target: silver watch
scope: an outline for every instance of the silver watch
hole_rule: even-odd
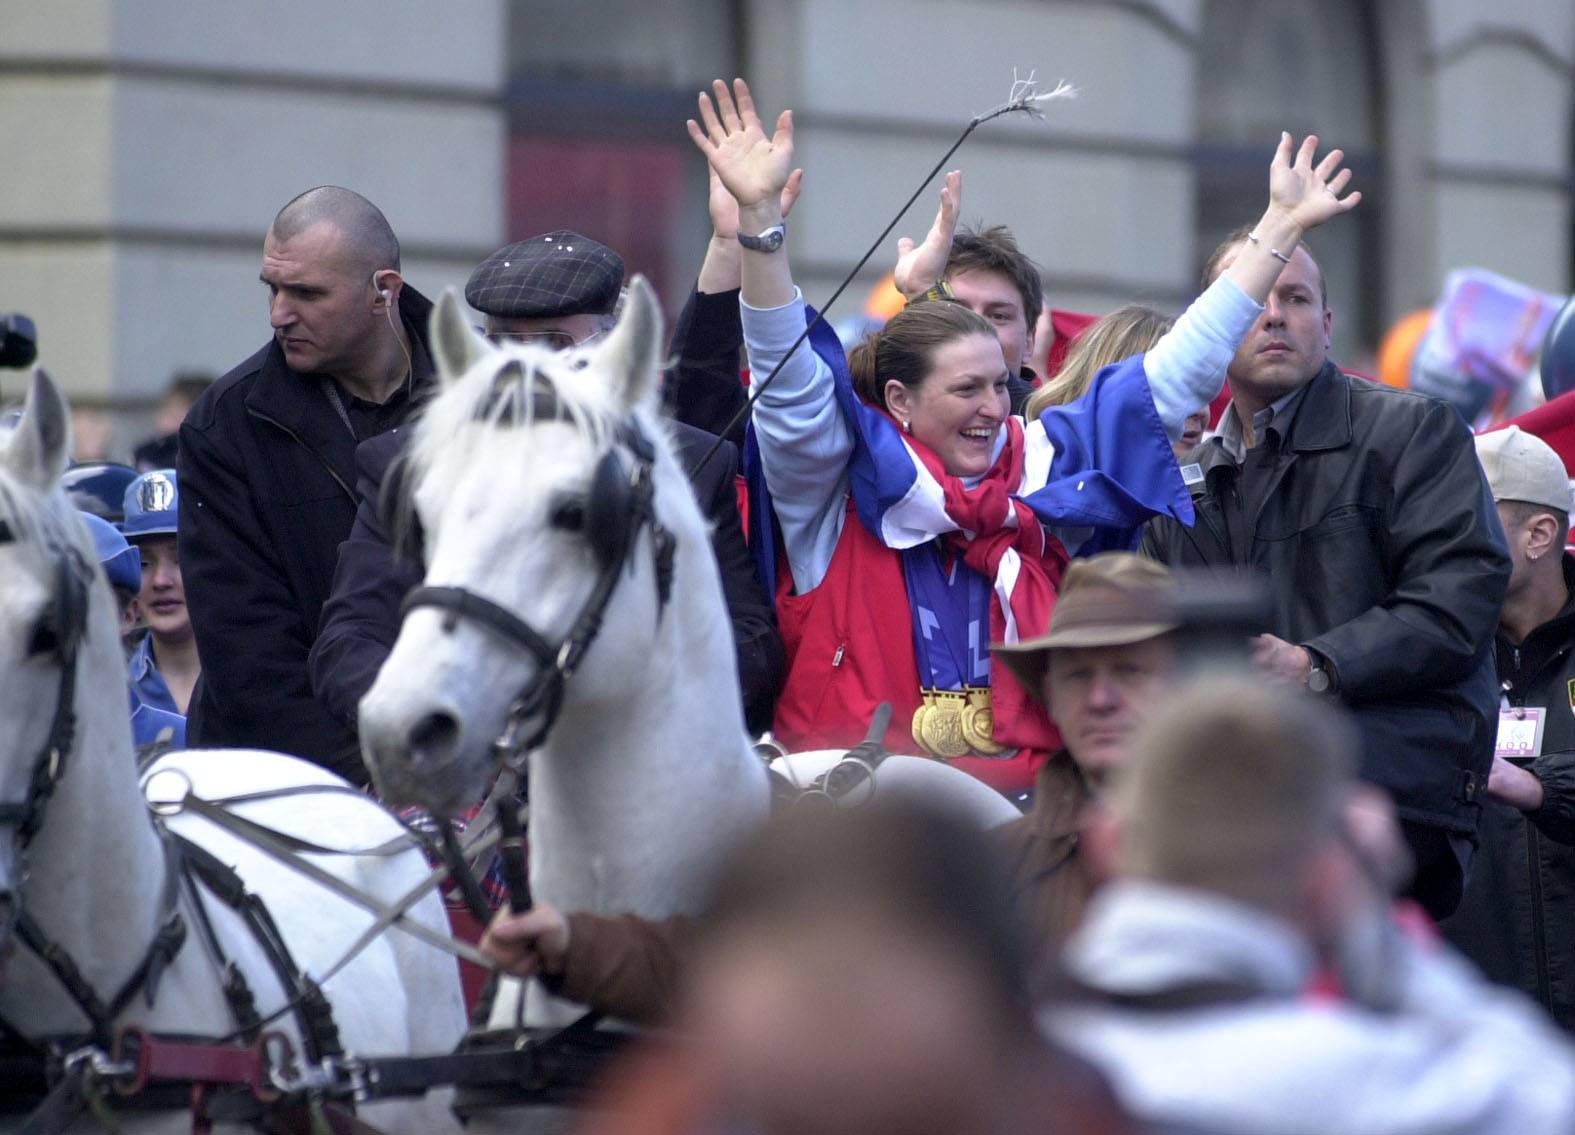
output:
[[[770,227],[753,237],[740,231],[736,237],[742,248],[764,253],[771,253],[780,249],[784,243],[786,227],[784,221]]]

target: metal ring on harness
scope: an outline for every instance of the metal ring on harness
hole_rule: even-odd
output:
[[[194,786],[188,774],[182,769],[171,767],[155,769],[143,778],[141,788],[146,807],[154,816],[169,817],[181,814],[185,809],[186,801],[194,792]],[[155,799],[153,794],[155,782],[166,777],[177,779],[183,787],[174,798],[163,798]]]

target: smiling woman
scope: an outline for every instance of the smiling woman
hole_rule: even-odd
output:
[[[936,453],[948,475],[978,478],[990,468],[1008,411],[1007,374],[1000,345],[986,320],[959,304],[929,300],[907,307],[850,353],[848,363],[855,391],[869,404],[885,408],[904,430]]]

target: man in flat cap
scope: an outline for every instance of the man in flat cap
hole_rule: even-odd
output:
[[[560,350],[594,339],[612,328],[625,274],[624,261],[617,253],[598,242],[568,230],[559,230],[513,243],[493,253],[475,269],[465,287],[466,302],[485,316],[488,336],[533,341]]]
[[[1492,978],[1535,996],[1566,1030],[1575,1030],[1575,741],[1575,557],[1566,551],[1571,495],[1568,473],[1560,457],[1543,441],[1513,426],[1476,437],[1476,448],[1509,542],[1512,572],[1495,640],[1496,672],[1502,694],[1495,750],[1479,832],[1479,845],[1459,910],[1443,923],[1444,934]]]
[[[360,503],[349,539],[341,547],[333,588],[324,608],[322,631],[310,654],[313,686],[324,707],[347,728],[355,729],[359,704],[399,635],[399,608],[406,593],[421,582],[423,566],[399,560],[392,551],[377,508],[383,479],[409,431],[396,430],[361,445],[356,454]],[[559,350],[587,342],[614,326],[625,266],[617,253],[580,234],[561,229],[509,245],[488,257],[472,274],[465,289],[466,299],[484,315],[489,338],[532,340]],[[712,540],[733,625],[742,694],[750,727],[766,728],[785,665],[772,608],[757,580],[742,533],[735,490],[736,449],[728,443],[702,467],[700,463],[717,439],[712,434],[674,422],[679,457],[688,471],[698,500],[712,528]],[[685,352],[676,342],[673,348],[682,361]]]
[[[399,242],[377,206],[348,189],[325,185],[305,192],[280,209],[265,238],[260,277],[268,292],[272,339],[217,382],[192,407],[179,431],[179,558],[203,672],[191,699],[187,738],[193,746],[253,747],[290,753],[315,761],[359,783],[367,780],[354,733],[322,707],[311,691],[308,661],[340,546],[350,530],[356,507],[354,457],[357,444],[406,420],[432,380],[425,338],[431,304],[402,281]]]

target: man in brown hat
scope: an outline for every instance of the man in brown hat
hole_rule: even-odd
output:
[[[1128,739],[1172,685],[1176,672],[1174,584],[1168,568],[1128,553],[1110,553],[1075,562],[1065,574],[1049,630],[1040,638],[997,649],[1027,688],[1044,700],[1061,729],[1064,746],[1039,772],[1031,812],[996,830],[1016,901],[1030,932],[1031,990],[1036,999],[1049,993],[1060,946],[1076,926],[1098,879],[1080,846],[1086,811],[1112,770],[1124,763]],[[522,915],[501,914],[493,923],[481,947],[511,973],[548,978],[561,995],[619,1016],[656,1024],[669,1010],[687,949],[688,923],[651,923],[629,916],[611,919],[539,906]]]
[[[1038,772],[1031,812],[1000,830],[1016,902],[1029,926],[1033,951],[1031,980],[1036,997],[1047,992],[1061,945],[1081,920],[1083,908],[1099,880],[1079,844],[1089,807],[1114,770],[1126,761],[1129,739],[1153,707],[1172,687],[1177,670],[1174,580],[1167,567],[1128,553],[1110,553],[1073,562],[1064,576],[1049,630],[1042,637],[994,649],[1028,690],[1041,697],[1060,731],[1064,747]]]

